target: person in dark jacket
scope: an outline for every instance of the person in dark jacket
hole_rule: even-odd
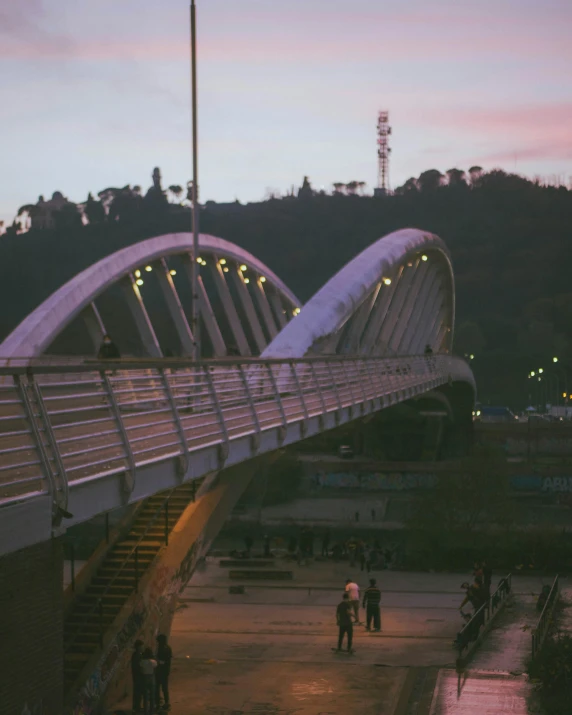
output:
[[[111,339],[109,335],[105,334],[103,340],[102,344],[100,346],[97,357],[99,360],[114,359],[120,359],[120,353],[118,348],[114,342]]]
[[[158,711],[160,707],[160,691],[162,691],[164,702],[163,709],[170,710],[169,690],[168,685],[172,656],[172,652],[171,648],[167,643],[167,637],[163,634],[159,634],[156,639],[158,644],[156,656],[157,663],[157,667],[155,671],[156,686],[155,690],[156,702],[156,707]]]
[[[347,635],[347,649],[348,653],[352,653],[356,652],[352,649],[353,635],[353,628],[352,617],[353,611],[352,606],[349,600],[349,593],[345,592],[343,595],[343,599],[338,605],[336,611],[336,619],[339,630],[337,648],[337,652],[341,652],[344,636]]]
[[[381,629],[380,607],[381,597],[381,592],[376,583],[376,579],[370,579],[370,586],[365,590],[363,598],[363,606],[366,610],[366,629],[371,631],[372,620],[374,627],[374,631],[380,631]]]
[[[144,679],[141,666],[143,641],[139,640],[136,640],[133,645],[134,649],[131,659],[132,685],[132,690],[133,694],[132,701],[132,713],[139,713],[141,709],[141,705],[144,689]]]
[[[492,569],[484,559],[481,564],[483,575],[483,586],[484,590],[485,598],[490,598],[490,593],[492,581]]]

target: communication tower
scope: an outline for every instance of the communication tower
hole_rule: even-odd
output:
[[[378,158],[378,187],[376,193],[380,195],[388,194],[389,189],[389,155],[391,151],[388,138],[391,133],[391,128],[389,125],[389,115],[388,111],[380,111],[378,115],[377,132]]]

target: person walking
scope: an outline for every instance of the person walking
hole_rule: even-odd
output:
[[[157,665],[155,672],[156,689],[155,700],[157,710],[160,710],[160,693],[162,690],[164,704],[162,709],[169,710],[170,708],[169,689],[168,685],[172,656],[172,651],[167,642],[167,637],[163,634],[159,634],[156,639],[158,644],[156,657]]]
[[[336,611],[336,620],[338,627],[338,637],[337,652],[341,652],[344,638],[344,636],[347,636],[347,651],[350,655],[355,652],[352,647],[353,643],[353,627],[351,613],[352,615],[352,607],[349,598],[348,592],[344,592],[342,600],[338,605]]]
[[[360,603],[359,588],[358,584],[354,582],[350,579],[347,579],[346,582],[345,590],[348,595],[349,601],[354,613],[355,623],[359,625],[359,605]]]
[[[132,713],[140,713],[142,700],[144,689],[144,680],[141,668],[142,652],[143,642],[139,639],[134,642],[133,646],[134,650],[131,659],[132,687]]]
[[[370,586],[365,590],[363,600],[363,606],[366,610],[366,630],[371,630],[371,625],[373,620],[374,631],[379,632],[381,629],[380,606],[381,598],[381,592],[376,583],[376,579],[370,579]]]
[[[143,693],[144,715],[150,715],[154,712],[155,698],[155,670],[157,667],[157,661],[154,659],[152,649],[148,647],[143,651],[140,666],[143,679]]]

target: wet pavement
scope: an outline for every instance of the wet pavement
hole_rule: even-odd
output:
[[[531,712],[530,706],[531,686],[525,673],[527,661],[531,653],[532,631],[539,617],[536,607],[537,594],[525,592],[516,579],[514,585],[517,593],[498,616],[472,660],[468,668],[460,679],[455,671],[450,669],[440,671],[434,694],[431,715],[494,715],[498,714],[527,715]]]
[[[218,560],[210,557],[204,569],[196,572],[183,594],[174,620],[170,641],[174,654],[171,682],[171,715],[346,715],[355,711],[365,715],[481,715],[501,713],[525,713],[528,688],[525,676],[509,675],[514,665],[523,668],[521,656],[530,640],[530,631],[525,630],[534,593],[539,593],[543,581],[534,577],[515,577],[512,585],[517,598],[510,612],[500,615],[491,636],[491,646],[477,653],[479,668],[468,671],[458,698],[452,641],[461,624],[458,608],[462,597],[458,586],[469,575],[417,573],[385,571],[374,573],[382,590],[382,633],[368,633],[362,625],[354,627],[355,656],[331,652],[336,640],[335,607],[340,600],[346,578],[355,579],[362,588],[368,585],[368,574],[344,564],[317,561],[305,567],[276,560],[275,568],[293,571],[293,581],[284,582],[244,581],[245,594],[229,594],[229,569],[220,567]],[[127,711],[128,699],[121,704]]]

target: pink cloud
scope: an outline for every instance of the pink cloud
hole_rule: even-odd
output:
[[[441,110],[427,113],[434,125],[453,127],[460,133],[481,134],[484,138],[495,137],[503,140],[537,142],[537,147],[546,146],[559,146],[561,150],[572,146],[572,101],[555,103],[485,110],[453,109]]]
[[[388,59],[430,62],[434,60],[452,59],[460,64],[493,61],[494,57],[537,59],[541,62],[557,57],[561,60],[567,56],[572,58],[572,47],[566,34],[555,32],[543,39],[530,25],[496,27],[494,32],[488,31],[478,22],[468,22],[460,18],[422,17],[397,17],[386,22],[378,15],[372,14],[369,23],[365,17],[358,23],[353,16],[347,32],[341,19],[324,29],[313,17],[300,28],[289,28],[275,22],[269,27],[256,23],[237,34],[234,27],[220,27],[215,36],[204,35],[199,46],[200,57],[209,62],[255,62],[296,64],[314,61],[324,64],[348,64]],[[0,44],[0,59],[36,59],[40,58],[112,61],[127,59],[158,61],[180,61],[188,58],[188,42],[182,38],[138,40],[122,37],[78,43],[59,42],[49,37],[39,37],[33,42],[18,42],[8,38]]]

